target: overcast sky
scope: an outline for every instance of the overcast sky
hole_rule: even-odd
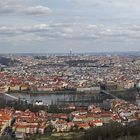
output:
[[[79,52],[81,53],[86,52],[101,52],[136,51],[140,51],[140,0],[0,0],[0,52],[3,53],[67,53],[71,50],[76,53]]]

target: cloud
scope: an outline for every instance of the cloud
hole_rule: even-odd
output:
[[[135,26],[137,25],[130,26],[110,27],[103,25],[86,25],[78,23],[67,23],[69,24],[63,23],[56,23],[52,24],[39,24],[31,26],[17,27],[0,26],[0,41],[7,41],[11,42],[13,41],[20,42],[24,41],[31,42],[38,41],[42,42],[42,41],[59,39],[64,40],[70,40],[89,41],[110,41],[111,43],[112,39],[115,43],[115,41],[120,42],[118,41],[135,40],[139,40],[140,36],[140,26]]]
[[[108,4],[113,5],[126,7],[129,6],[137,6],[135,5],[140,4],[140,1],[138,0],[132,0],[134,1],[130,0],[116,0],[118,1],[114,0],[85,0],[87,1],[83,0],[67,0],[69,1],[73,1],[78,3],[82,5],[86,5],[84,6],[88,5],[92,5],[90,6],[96,5],[94,6],[102,5],[106,5],[104,4],[110,5]]]
[[[78,52],[97,51],[106,51],[109,49],[110,51],[133,50],[139,50],[139,46],[140,40],[139,42],[140,34],[140,26],[133,25],[121,26],[108,26],[100,24],[94,24],[72,23],[53,23],[47,24],[43,23],[45,24],[37,24],[30,26],[14,27],[16,26],[0,26],[0,41],[1,47],[6,48],[2,46],[6,46],[7,49],[11,51],[16,46],[16,50],[25,52],[24,51],[25,47],[27,53],[30,49],[28,48],[32,48],[31,51],[33,52],[37,52],[36,49],[41,52],[45,51],[46,50],[49,52],[67,52],[71,47],[74,51]]]
[[[47,15],[52,12],[51,9],[45,6],[40,5],[30,6],[26,4],[23,0],[3,0],[5,1],[0,1],[0,14],[19,14],[34,15]]]
[[[108,13],[110,15],[112,12],[112,15],[115,11],[118,15],[113,15],[116,16],[120,16],[125,13],[125,17],[127,15],[130,17],[131,14],[134,14],[139,15],[140,9],[140,1],[138,0],[69,0],[69,2],[72,1],[79,5],[79,9],[86,8],[87,10],[94,11],[95,9],[102,13],[102,11],[104,11]]]
[[[44,6],[38,5],[39,6],[34,6],[25,8],[19,12],[24,13],[25,13],[29,15],[47,15],[51,12],[50,8]]]

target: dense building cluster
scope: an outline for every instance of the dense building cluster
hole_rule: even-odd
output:
[[[96,127],[99,127],[110,124],[110,123],[115,122],[122,123],[120,124],[125,125],[130,122],[136,121],[140,119],[140,113],[139,108],[135,105],[133,104],[120,99],[107,99],[104,104],[105,105],[109,105],[111,110],[107,111],[93,104],[89,105],[87,108],[81,108],[83,107],[77,108],[76,106],[72,106],[75,111],[71,110],[72,111],[68,114],[62,113],[49,113],[46,111],[41,110],[37,112],[34,113],[27,109],[27,110],[23,111],[19,110],[15,110],[14,108],[5,108],[0,110],[0,117],[1,135],[5,135],[16,136],[17,138],[21,138],[26,137],[30,134],[34,134],[38,133],[42,134],[47,133],[46,130],[49,127],[51,127],[53,133],[70,132],[78,130],[85,130]]]
[[[26,92],[35,93],[46,92],[51,93],[60,91],[64,91],[85,92],[84,95],[89,92],[91,93],[100,92],[100,90],[108,95],[111,95],[107,92],[110,90],[124,91],[122,90],[130,89],[135,87],[140,88],[140,57],[136,56],[108,55],[73,55],[57,56],[53,55],[43,56],[37,56],[7,55],[2,57],[2,62],[6,59],[6,63],[1,63],[1,58],[0,61],[1,65],[0,78],[0,88],[1,92],[16,92],[14,91]],[[87,106],[76,106],[76,104],[68,103],[69,107],[63,105],[63,109],[68,110],[70,113],[62,113],[58,112],[50,113],[46,110],[41,110],[37,112],[32,112],[28,109],[24,111],[18,110],[13,109],[15,108],[6,108],[0,109],[0,117],[1,135],[4,136],[10,135],[12,137],[22,138],[26,137],[31,134],[45,134],[48,127],[50,127],[53,133],[70,132],[77,130],[86,130],[90,128],[99,127],[110,124],[112,122],[117,122],[125,125],[130,122],[139,120],[140,118],[139,104],[140,100],[139,96],[137,96],[136,101],[137,105],[124,100],[120,99],[113,95],[112,98],[107,98],[109,99],[103,101],[102,106],[99,106],[93,102],[88,104]],[[39,106],[43,105],[38,100],[38,104],[34,104],[34,106]],[[7,95],[11,96],[10,94]]]
[[[122,90],[131,88],[136,87],[140,87],[140,57],[136,56],[132,56],[110,55],[73,55],[57,56],[53,55],[43,56],[28,56],[12,55],[2,56],[15,62],[11,65],[1,65],[0,80],[0,89],[6,91],[10,90],[11,91],[25,91],[29,90],[32,91],[45,92],[71,90],[82,92],[86,91],[91,92],[100,92],[100,87],[104,89],[111,90]]]

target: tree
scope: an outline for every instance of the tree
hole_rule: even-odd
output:
[[[45,134],[46,136],[50,136],[52,134],[53,128],[50,124],[45,130]]]

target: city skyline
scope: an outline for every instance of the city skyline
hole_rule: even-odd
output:
[[[140,13],[139,6],[140,2],[137,0],[117,0],[119,1],[111,0],[58,0],[60,1],[54,0],[43,1],[41,0],[6,0],[0,2],[0,52],[3,53],[68,53],[71,49],[74,53],[95,52],[117,52],[136,51],[140,51],[139,41],[140,33]]]

